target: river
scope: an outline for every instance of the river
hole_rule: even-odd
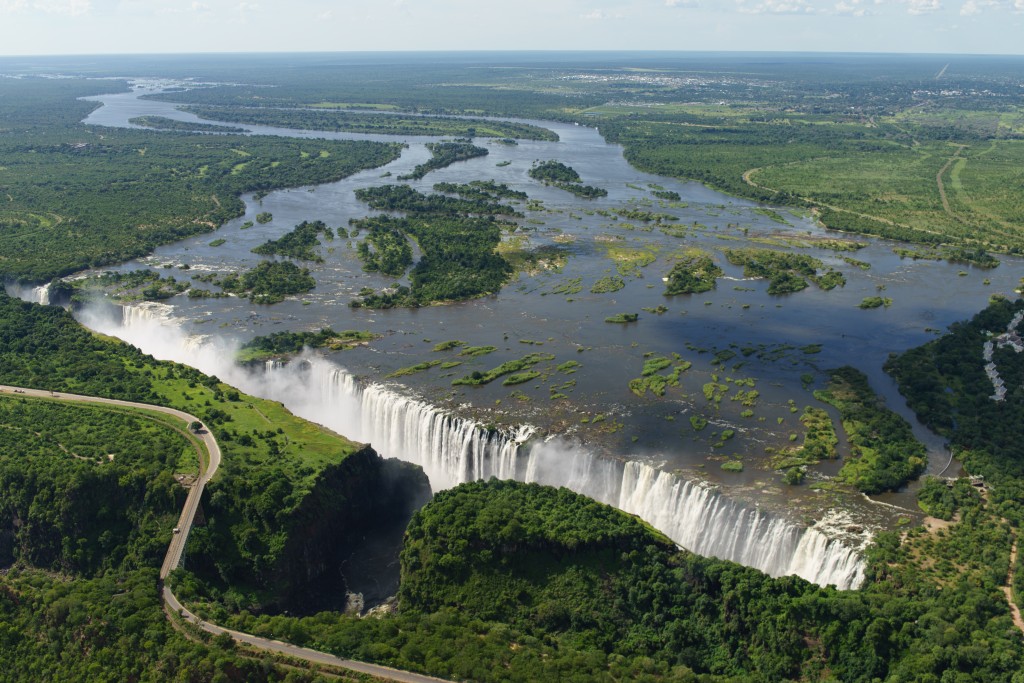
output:
[[[363,272],[351,240],[325,242],[325,263],[309,265],[319,285],[308,295],[267,307],[241,299],[176,299],[129,307],[119,325],[83,318],[159,357],[177,359],[284,402],[294,410],[350,436],[371,442],[382,453],[423,464],[436,489],[488,474],[564,484],[645,517],[686,547],[750,564],[775,574],[792,573],[849,588],[860,581],[855,556],[822,550],[830,537],[843,537],[845,549],[862,545],[871,531],[914,516],[910,496],[888,495],[879,503],[786,485],[768,465],[765,448],[786,448],[800,429],[799,413],[824,383],[824,369],[849,364],[863,371],[890,406],[909,419],[930,451],[929,472],[941,471],[950,457],[940,440],[917,423],[881,366],[889,354],[919,345],[984,307],[992,293],[1012,294],[1022,262],[1008,258],[995,270],[895,256],[892,241],[855,237],[868,246],[846,254],[814,246],[814,239],[855,239],[825,231],[808,217],[775,208],[784,223],[757,211],[759,206],[703,187],[637,171],[593,127],[531,121],[558,133],[559,142],[520,141],[515,147],[480,139],[490,155],[440,169],[409,185],[426,192],[436,183],[494,179],[543,202],[543,209],[528,211],[517,233],[531,246],[560,246],[567,256],[563,265],[520,274],[498,294],[469,302],[417,309],[357,310],[347,305],[362,287],[387,287],[394,279]],[[245,125],[251,133],[334,139],[402,140],[410,145],[396,162],[334,183],[273,192],[258,200],[246,195],[246,213],[212,233],[162,247],[146,258],[118,265],[113,271],[158,266],[163,274],[186,280],[197,272],[242,270],[262,260],[249,250],[307,220],[322,220],[335,227],[372,213],[354,197],[354,189],[389,183],[430,156],[423,144],[440,138],[323,133]],[[228,367],[232,348],[256,335],[324,327],[378,332],[382,338],[361,347],[255,372]],[[845,273],[847,285],[828,292],[813,287],[787,296],[767,295],[767,282],[747,279],[721,256],[721,249],[743,246],[797,249]],[[141,115],[196,121],[169,103],[140,98],[176,83],[137,81],[132,92],[91,98],[103,103],[85,123],[118,127]],[[662,280],[684,248],[708,250],[727,273],[715,290],[699,295],[664,297]],[[451,387],[451,380],[533,352],[554,355],[544,377],[520,386]],[[609,190],[606,199],[583,200],[528,178],[533,161],[555,159],[575,168],[586,182]],[[693,363],[664,397],[637,397],[627,388],[652,353]],[[597,279],[617,273],[608,248],[648,252],[654,261],[624,278],[625,288],[605,295],[589,292]],[[689,229],[682,239],[613,213],[626,208],[671,214]],[[744,381],[760,393],[753,407],[726,398],[718,407],[704,399],[703,386],[712,381],[726,384],[732,397]],[[446,340],[498,347],[496,352],[474,359],[432,349]],[[463,364],[391,380],[383,377],[398,369],[435,358]],[[893,299],[889,308],[860,310],[861,299],[880,294]],[[604,318],[620,312],[640,312],[639,323],[607,324]],[[666,203],[653,198],[653,188],[678,192],[682,202]],[[838,467],[828,462],[808,475],[811,481],[826,480]],[[272,212],[273,222],[241,230],[259,212]],[[720,465],[726,459],[743,461],[743,472],[724,472]],[[785,557],[752,557],[775,544]],[[572,374],[554,368],[569,360],[581,364]],[[848,264],[843,255],[871,264],[866,271]],[[701,432],[690,425],[694,415],[710,422]],[[732,524],[729,538],[717,538],[719,526]],[[822,540],[804,530],[815,525],[824,532]],[[500,427],[491,433],[474,426],[482,422]],[[663,305],[666,313],[642,312]]]

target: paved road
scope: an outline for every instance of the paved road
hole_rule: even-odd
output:
[[[224,628],[202,620],[182,606],[169,588],[162,585],[163,598],[169,610],[178,613],[186,620],[215,635],[226,633],[236,641],[255,648],[285,655],[317,664],[342,668],[402,683],[449,683],[441,679],[351,660],[342,659],[329,654]],[[197,435],[202,437],[209,455],[209,462],[196,483],[191,487],[178,523],[179,532],[173,535],[160,572],[161,581],[178,565],[205,485],[216,473],[221,461],[221,453],[218,443],[209,430],[204,429]],[[103,398],[0,385],[0,393],[124,407],[154,411],[178,417],[188,423],[200,421],[195,416],[167,407]]]
[[[228,629],[202,620],[182,606],[168,588],[163,588],[164,600],[169,608],[179,613],[187,621],[197,625],[205,631],[215,635],[227,633],[236,641],[256,648],[281,654],[313,663],[341,668],[367,674],[402,683],[451,683],[442,679],[351,660],[342,659],[329,654],[275,640],[267,639]]]

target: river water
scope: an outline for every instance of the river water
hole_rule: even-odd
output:
[[[929,471],[942,470],[949,458],[940,440],[916,423],[881,366],[889,354],[927,342],[951,323],[972,316],[996,293],[1011,295],[1021,271],[1021,261],[1007,258],[997,270],[896,257],[890,241],[855,237],[867,247],[847,254],[813,246],[814,238],[854,239],[825,231],[808,218],[777,208],[785,224],[756,211],[760,206],[703,187],[637,171],[592,127],[532,121],[558,133],[559,142],[520,141],[515,147],[478,139],[490,155],[435,171],[409,185],[426,192],[437,182],[498,181],[543,202],[543,210],[528,211],[517,232],[532,246],[560,245],[568,256],[563,266],[520,274],[499,293],[475,301],[411,310],[354,310],[347,305],[359,289],[387,287],[394,279],[362,272],[352,240],[325,242],[323,264],[308,264],[319,284],[312,293],[268,307],[237,298],[194,300],[179,296],[163,304],[134,306],[114,332],[154,354],[189,362],[225,378],[225,350],[256,335],[321,328],[370,330],[383,336],[370,344],[292,368],[294,377],[306,376],[304,392],[253,375],[235,380],[354,437],[372,441],[385,456],[405,457],[426,465],[435,489],[496,471],[466,464],[488,450],[460,440],[451,470],[429,468],[441,446],[415,456],[380,447],[397,427],[365,398],[356,384],[387,392],[389,406],[407,399],[425,407],[416,424],[427,430],[426,410],[502,426],[509,446],[527,438],[520,430],[574,444],[560,453],[585,452],[621,463],[601,494],[590,494],[645,515],[624,484],[670,472],[677,487],[690,480],[708,482],[754,511],[763,507],[804,526],[838,514],[846,531],[887,527],[914,515],[909,497],[891,494],[879,502],[785,485],[766,463],[765,448],[789,447],[803,406],[817,403],[810,392],[824,385],[824,369],[849,364],[863,371],[892,408],[909,418],[931,453]],[[246,213],[216,231],[157,249],[153,255],[111,269],[154,267],[181,280],[206,271],[228,272],[253,267],[261,258],[249,250],[307,220],[322,220],[335,227],[372,213],[354,197],[354,189],[389,183],[430,156],[422,144],[439,138],[320,133],[245,125],[249,132],[310,138],[400,140],[410,144],[398,161],[331,184],[272,192],[258,201],[246,196]],[[794,249],[812,255],[846,274],[846,286],[826,292],[813,287],[787,296],[768,296],[765,281],[750,280],[724,260],[720,250],[744,246]],[[139,98],[174,84],[139,81],[132,92],[92,98],[103,103],[85,123],[125,127],[130,118],[146,115],[197,121],[168,103]],[[714,292],[665,298],[663,280],[676,256],[690,246],[708,250],[727,273]],[[533,352],[553,354],[540,379],[517,386],[452,387],[451,380]],[[636,397],[628,388],[649,354],[677,355],[693,365],[663,397]],[[586,201],[532,180],[526,173],[535,160],[556,159],[576,169],[586,183],[608,189],[607,198]],[[624,278],[627,286],[613,293],[591,294],[594,282],[617,271],[608,247],[650,251],[655,261]],[[682,239],[611,213],[624,208],[671,214],[690,229]],[[499,350],[474,359],[431,350],[446,339]],[[463,364],[386,381],[384,376],[400,368],[436,358]],[[750,414],[733,397],[737,380],[751,380],[760,395]],[[703,386],[711,380],[728,385],[730,391],[718,407],[704,398]],[[311,402],[309,387],[317,384],[320,398],[331,374],[348,389]],[[861,299],[880,294],[893,300],[890,308],[859,310]],[[603,319],[618,312],[640,312],[638,323],[614,326]],[[683,202],[669,204],[652,197],[654,187],[679,192]],[[813,482],[835,474],[837,463],[826,463],[808,475]],[[272,212],[273,222],[241,230],[260,212]],[[724,459],[743,460],[743,472],[722,472]],[[793,558],[769,564],[771,573],[789,573]],[[697,432],[689,422],[692,415],[709,419],[709,426]],[[554,368],[568,360],[581,364],[572,375]],[[844,263],[842,255],[870,263],[868,271]],[[632,462],[652,470],[639,474],[620,465]],[[669,310],[660,314],[641,311],[661,305]],[[853,571],[839,582],[856,583]],[[819,577],[821,568],[800,573]]]

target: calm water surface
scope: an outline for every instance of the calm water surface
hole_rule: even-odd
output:
[[[942,470],[949,457],[940,439],[917,424],[882,367],[887,356],[921,344],[984,307],[992,293],[1011,295],[1022,271],[1020,260],[1007,258],[993,271],[942,262],[902,260],[891,251],[897,243],[826,232],[809,219],[778,208],[785,225],[755,211],[757,204],[722,195],[702,186],[643,173],[626,164],[619,146],[606,144],[595,128],[533,121],[558,133],[559,143],[522,141],[516,147],[478,139],[490,155],[433,172],[409,185],[426,192],[436,183],[494,179],[543,202],[543,210],[527,211],[517,232],[530,246],[561,245],[567,257],[563,265],[520,274],[498,294],[469,302],[411,310],[354,310],[347,305],[361,287],[388,287],[395,279],[362,272],[352,240],[337,239],[323,243],[324,264],[308,264],[318,283],[315,292],[271,306],[258,306],[239,298],[191,300],[183,296],[167,301],[188,332],[240,341],[284,330],[360,329],[384,335],[368,346],[333,354],[336,362],[373,381],[384,381],[389,372],[427,360],[463,361],[457,368],[429,370],[400,380],[408,390],[486,422],[532,424],[554,433],[570,434],[620,457],[656,460],[662,466],[789,501],[822,504],[807,487],[786,487],[765,463],[765,448],[791,446],[790,434],[801,433],[798,415],[805,405],[819,405],[810,393],[824,384],[823,370],[849,364],[863,371],[891,407],[910,419],[931,453],[930,471]],[[116,271],[158,266],[163,274],[186,280],[198,272],[249,269],[262,259],[249,250],[307,220],[322,220],[336,227],[372,213],[354,197],[354,189],[389,183],[430,156],[422,143],[440,138],[325,133],[242,125],[253,133],[307,138],[401,140],[410,144],[398,161],[331,184],[273,192],[258,201],[246,196],[247,213],[211,233],[157,249],[152,256],[117,266]],[[827,292],[813,287],[785,296],[767,295],[767,282],[744,279],[740,268],[728,265],[720,250],[745,246],[791,249],[810,254],[846,274],[846,286]],[[147,115],[197,121],[168,103],[138,99],[169,84],[140,82],[134,92],[93,98],[103,103],[85,122],[104,126],[125,126],[130,118]],[[665,298],[663,279],[684,249],[707,249],[727,273],[713,292]],[[556,357],[537,366],[543,377],[518,386],[451,387],[451,380],[477,370],[483,371],[535,351]],[[636,397],[628,388],[649,354],[676,355],[693,365],[663,397]],[[527,173],[534,160],[556,159],[577,169],[585,183],[608,189],[607,198],[586,201],[532,180]],[[656,257],[615,293],[593,294],[589,289],[599,278],[617,273],[608,247],[648,251]],[[684,238],[668,235],[634,220],[596,213],[635,208],[672,215],[689,228]],[[431,351],[436,343],[448,340],[498,347],[498,351],[475,359]],[[825,237],[867,242],[865,249],[843,253],[813,246],[813,239]],[[735,380],[752,380],[760,395],[748,416],[737,400]],[[704,398],[703,386],[715,380],[730,389],[718,408]],[[892,307],[861,311],[856,304],[875,294],[892,298]],[[652,186],[679,192],[683,202],[669,204],[652,197]],[[621,312],[640,313],[639,323],[611,325],[603,319]],[[741,457],[747,465],[742,473],[722,473],[720,460]],[[273,222],[243,230],[239,227],[263,210],[273,213]],[[690,424],[691,415],[709,419],[709,426],[697,433]],[[842,255],[872,264],[867,271],[843,262]],[[555,369],[570,359],[581,364],[574,374]],[[813,480],[837,471],[832,462],[811,475]],[[906,496],[889,495],[883,501],[912,506]],[[660,315],[641,310],[661,305],[669,309]],[[564,292],[578,279],[578,293]],[[219,247],[208,246],[213,239],[227,240]]]

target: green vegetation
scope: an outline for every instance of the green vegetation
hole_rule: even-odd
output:
[[[530,177],[545,183],[580,183],[582,179],[576,171],[570,167],[560,162],[551,160],[534,164],[528,173]]]
[[[410,174],[399,176],[399,180],[421,179],[431,171],[449,166],[454,163],[478,157],[485,156],[489,153],[487,149],[473,145],[469,142],[440,142],[436,143],[425,143],[432,155],[431,159],[424,163],[416,166]]]
[[[521,214],[513,208],[498,201],[499,197],[484,195],[455,198],[441,194],[424,194],[404,185],[387,185],[356,190],[356,197],[374,209],[391,212],[400,211],[411,214],[453,216],[472,214],[520,216]]]
[[[840,471],[839,478],[866,493],[878,493],[882,491],[898,489],[923,472],[927,461],[925,448],[913,435],[910,425],[900,416],[886,408],[872,391],[864,374],[850,366],[831,371],[828,388],[815,392],[815,397],[837,408],[840,412],[843,429],[850,444],[851,454]]]
[[[826,291],[845,284],[845,277],[838,271],[830,269],[820,272],[825,267],[821,261],[805,254],[752,248],[723,250],[726,257],[732,265],[743,266],[745,277],[767,278],[770,282],[768,289],[768,294],[781,294],[799,291],[806,288],[809,281],[813,282],[820,288]]]
[[[192,640],[172,626],[165,615],[156,586],[158,569],[112,571],[91,577],[61,575],[29,568],[14,568],[0,579],[0,621],[3,625],[4,647],[0,649],[0,662],[6,682],[31,683],[52,675],[52,680],[175,680],[188,681],[241,680],[263,683],[291,681],[312,683],[326,680],[311,672],[292,670],[242,655],[232,644],[221,639]]]
[[[625,283],[620,277],[614,276],[607,276],[599,279],[590,289],[591,293],[609,293],[619,291],[625,287]]]
[[[574,359],[558,365],[555,369],[564,374],[574,374],[583,365]]]
[[[357,246],[357,254],[363,265],[364,270],[397,277],[404,275],[413,262],[412,249],[404,231],[393,221],[388,219],[380,220],[369,218],[359,222],[357,227],[361,230],[368,228],[368,236]]]
[[[534,370],[530,370],[525,372],[517,373],[509,375],[502,383],[505,386],[512,386],[528,382],[541,376],[540,372]]]
[[[214,133],[244,133],[247,129],[222,125],[183,121],[160,116],[142,116],[129,119],[128,123],[154,129],[168,131]]]
[[[313,552],[324,569],[340,559],[313,535],[332,534],[331,525],[340,522],[322,514],[325,498],[338,497],[340,482],[361,472],[372,479],[389,467],[410,489],[396,495],[413,495],[418,479],[399,465],[386,465],[376,455],[324,429],[294,417],[279,403],[247,396],[189,367],[156,361],[127,345],[99,339],[83,329],[63,309],[18,303],[5,297],[0,300],[0,344],[4,383],[147,402],[179,408],[197,416],[217,437],[225,457],[203,503],[209,525],[193,530],[188,548],[189,566],[201,574],[255,593],[244,598],[257,605],[290,604],[297,609],[304,591],[313,596],[316,574],[297,570],[303,554]],[[326,506],[351,520],[375,514],[372,486],[364,486],[366,493],[341,495],[353,505]],[[173,524],[167,523],[162,539]]]
[[[964,263],[983,268],[994,268],[1000,265],[1000,261],[986,252],[982,247],[977,247],[971,250],[961,247],[943,247],[928,249],[910,249],[898,247],[892,250],[902,258],[933,260],[944,260],[953,263]]]
[[[1015,455],[1024,439],[1022,422],[1016,418],[1024,409],[1024,354],[1018,354],[1009,346],[993,348],[993,361],[1007,389],[1004,401],[993,400],[994,385],[985,372],[984,345],[995,335],[1004,333],[1014,316],[1024,309],[1024,299],[1015,300],[997,299],[971,320],[953,324],[947,335],[890,359],[885,368],[896,380],[909,405],[925,425],[951,440],[963,452],[959,454],[988,479],[998,473],[1000,481],[1008,476],[1024,479],[1024,466]]]
[[[270,240],[252,249],[253,253],[270,256],[278,255],[301,260],[313,261],[319,263],[323,262],[323,258],[315,249],[320,246],[318,235],[322,234],[328,239],[333,239],[334,235],[333,230],[322,221],[317,220],[312,222],[304,221],[298,225],[291,231],[276,240]]]
[[[441,352],[465,346],[465,342],[457,340],[451,340],[438,343],[433,347],[432,351],[437,352]]]
[[[762,207],[754,208],[754,213],[756,213],[767,217],[776,223],[780,223],[785,225],[789,225],[789,221],[776,211]]]
[[[558,141],[558,136],[550,130],[527,124],[479,119],[465,119],[449,117],[423,117],[392,114],[357,113],[335,109],[299,110],[241,107],[185,107],[186,111],[205,119],[229,122],[309,130],[406,136],[411,135],[501,138]]]
[[[582,185],[580,175],[573,169],[560,162],[552,161],[536,162],[527,173],[533,178],[546,184],[554,186],[583,198],[594,198],[607,196],[607,190],[587,185]]]
[[[799,420],[806,429],[803,444],[796,448],[782,451],[772,457],[772,466],[776,469],[785,471],[787,483],[795,484],[802,482],[802,474],[806,467],[817,464],[823,460],[838,458],[838,440],[832,420],[827,411],[807,405]],[[800,474],[789,474],[796,469]]]
[[[462,356],[475,357],[491,353],[497,350],[497,348],[493,346],[479,346],[475,347],[466,347],[461,351],[459,355]]]
[[[249,660],[223,641],[193,643],[171,626],[161,608],[156,576],[186,493],[173,475],[195,476],[202,450],[183,422],[162,414],[116,407],[75,404],[8,394],[0,398],[0,484],[5,492],[0,510],[0,561],[6,569],[0,577],[0,659],[7,681],[34,681],[51,675],[63,680],[97,680],[109,676],[124,680],[214,680],[236,676],[253,681],[284,681],[286,674],[269,663]],[[291,415],[280,404],[244,395],[193,369],[152,359],[130,346],[91,335],[59,308],[25,304],[0,295],[0,383],[170,405],[198,415],[221,443],[225,459],[203,502],[207,526],[193,529],[189,546],[190,568],[212,567],[236,586],[263,586],[261,601],[297,608],[290,595],[315,595],[315,576],[287,564],[299,548],[325,546],[303,510],[329,490],[325,474],[356,453],[356,445]],[[291,672],[287,680],[317,681],[315,674]],[[363,488],[376,488],[374,479],[364,478]]]
[[[566,492],[512,484],[471,484],[445,493],[409,527],[398,613],[366,620],[330,613],[300,618],[310,568],[339,566],[323,550],[339,543],[338,529],[373,533],[368,522],[382,512],[361,474],[372,469],[347,443],[290,417],[279,405],[233,393],[214,379],[77,331],[67,314],[2,301],[0,308],[0,375],[10,382],[67,390],[69,385],[180,406],[197,413],[224,441],[226,464],[203,503],[209,526],[196,530],[185,571],[174,576],[175,589],[209,616],[248,631],[461,680],[672,680],[1013,681],[1024,668],[1024,650],[1002,594],[1022,516],[1020,354],[997,348],[996,359],[1010,389],[1005,402],[992,401],[979,350],[991,333],[1003,330],[1017,303],[1003,302],[938,342],[892,361],[901,386],[924,420],[945,430],[968,470],[986,476],[987,498],[954,490],[951,499],[926,482],[921,504],[960,521],[935,534],[917,528],[878,533],[869,551],[864,589],[842,593],[682,553],[641,523]],[[510,69],[373,65],[251,69],[241,86],[198,88],[161,97],[238,105],[374,106],[601,118],[601,132],[625,141],[630,158],[776,203],[817,205],[826,225],[997,251],[1020,246],[1020,201],[1012,191],[1022,162],[1019,78],[994,57],[935,86],[933,61],[837,58],[829,66],[797,64],[782,57],[755,70],[683,60],[672,67],[701,78],[611,64],[560,70],[546,64]],[[222,643],[190,645],[160,615],[153,567],[122,571],[115,556],[100,577],[63,576],[16,568],[0,578],[0,667],[13,680],[277,680],[283,674],[241,658]],[[0,170],[0,182],[13,201],[39,200],[35,208],[18,207],[3,218],[44,247],[65,216],[47,213],[83,201],[73,170],[54,163],[53,147],[101,138],[76,124],[92,104],[73,99],[110,84],[0,78],[0,95],[12,87],[36,97],[12,114],[11,98],[0,97],[4,152],[34,149],[47,173],[24,179]],[[147,162],[186,137],[103,130],[101,134]],[[197,166],[196,178],[220,172],[239,182],[265,162],[228,151],[226,162]],[[150,191],[148,175],[118,169],[115,191]],[[30,244],[4,250],[3,257],[61,265]],[[76,264],[121,242],[97,233],[102,249],[86,250],[93,233],[78,227],[84,238]],[[73,132],[52,137],[24,127],[41,116]],[[853,409],[875,437],[889,439],[891,424]],[[196,200],[213,207],[209,182],[192,179]],[[183,230],[200,232],[205,215],[177,214]],[[77,501],[40,500],[36,515]],[[324,513],[343,507],[367,513],[324,520]],[[170,176],[166,157],[152,168],[155,183]],[[315,143],[305,159],[328,159]],[[16,525],[3,517],[4,541]],[[164,229],[144,215],[137,224]]]
[[[211,274],[203,276],[195,276],[197,280],[210,283],[220,287],[226,292],[248,297],[255,304],[271,304],[281,302],[287,296],[308,292],[315,288],[316,284],[308,269],[299,267],[290,261],[263,261],[253,268],[240,274],[232,273],[222,277]]]
[[[438,365],[442,364],[443,361],[439,360],[432,360],[401,368],[384,376],[387,378],[396,378],[416,374],[427,370]]]
[[[715,288],[716,279],[724,274],[722,269],[714,263],[707,253],[698,249],[689,249],[683,257],[679,258],[669,273],[665,294],[667,296],[705,292]]]
[[[981,502],[979,493],[966,478],[960,478],[948,482],[938,478],[929,476],[924,478],[918,494],[918,503],[922,510],[932,517],[948,521],[953,519],[958,510],[967,507],[971,508],[975,507]]]
[[[648,390],[659,397],[664,395],[667,388],[679,386],[680,380],[680,375],[693,365],[688,361],[681,361],[677,355],[674,356],[675,360],[662,356],[653,355],[645,360],[641,373],[641,377],[630,380],[628,385],[632,393],[642,398]],[[665,374],[658,374],[674,365],[672,372]]]
[[[1006,528],[992,525],[979,506],[968,508],[961,525],[942,537],[914,532],[902,547],[897,534],[883,533],[868,558],[867,585],[861,591],[839,592],[790,577],[772,579],[754,570],[677,550],[671,542],[636,519],[566,490],[512,482],[472,482],[438,494],[410,523],[403,552],[398,614],[379,618],[254,616],[245,612],[228,618],[231,627],[260,634],[298,633],[302,640],[340,654],[455,678],[486,682],[514,680],[652,680],[731,681],[919,679],[949,672],[1008,683],[1024,661],[1024,648],[1007,615],[1005,598],[995,587],[1005,574],[1009,544]],[[988,549],[978,558],[976,541]]]
[[[63,303],[68,302],[75,304],[88,302],[99,296],[101,292],[106,292],[112,299],[122,302],[144,300],[154,301],[170,298],[189,290],[191,283],[179,281],[172,276],[164,278],[157,272],[146,268],[132,271],[108,271],[102,274],[71,280],[54,281],[49,287],[51,301]]]
[[[637,248],[610,245],[606,247],[608,257],[615,263],[617,272],[624,277],[642,277],[642,269],[656,260],[657,256],[655,250],[648,248]]]
[[[794,69],[778,77],[787,84],[771,94],[737,84],[737,99],[748,103],[719,107],[713,104],[637,109],[625,105],[603,108],[600,127],[607,140],[625,145],[625,158],[644,171],[696,180],[740,197],[815,210],[820,221],[829,228],[927,244],[941,244],[998,251],[1021,250],[1024,241],[1013,226],[1021,224],[1022,205],[1004,194],[1024,156],[1019,133],[1005,123],[1018,117],[1019,98],[999,86],[992,88],[1010,99],[1000,106],[978,95],[955,102],[939,95],[940,88],[915,88],[902,76],[887,74],[869,82],[844,78],[810,82]],[[845,111],[823,100],[834,93],[849,106]],[[913,100],[891,95],[897,88],[918,93]],[[962,88],[978,93],[971,76],[963,76]],[[708,95],[693,92],[694,99],[705,99]]]
[[[508,361],[484,373],[476,371],[464,377],[452,381],[452,386],[465,385],[470,385],[474,386],[486,384],[500,377],[514,373],[520,373],[542,362],[554,360],[554,355],[539,352],[530,354],[520,359]],[[469,354],[470,348],[459,355],[480,355],[475,353]]]
[[[210,231],[245,210],[239,196],[244,193],[334,181],[360,170],[388,163],[399,155],[399,146],[371,142],[298,140],[279,137],[156,133],[150,130],[90,127],[77,124],[95,105],[74,97],[124,88],[121,82],[68,80],[2,79],[0,97],[6,104],[0,110],[0,187],[5,201],[0,211],[0,276],[27,281],[46,281],[78,271],[143,256],[158,246]],[[320,149],[331,153],[321,158]]]
[[[604,319],[605,323],[618,323],[620,324],[636,322],[640,316],[635,313],[619,313]]]
[[[878,308],[883,306],[887,308],[892,305],[892,299],[888,297],[871,296],[869,297],[865,297],[858,305],[859,308],[866,309]]]
[[[0,487],[4,488],[4,518],[22,520],[11,528],[0,554],[0,565],[7,566],[14,562],[49,570],[91,575],[114,569],[136,569],[160,565],[185,494],[172,477],[179,470],[194,474],[198,466],[195,447],[182,432],[183,425],[169,418],[121,412],[107,408],[73,406],[37,399],[5,397],[0,398]],[[59,506],[47,505],[46,501],[65,501]],[[96,500],[106,501],[107,505],[95,506]],[[190,461],[193,467],[180,467]]]
[[[396,306],[419,306],[437,302],[467,299],[498,291],[513,272],[511,264],[497,251],[503,225],[495,219],[495,214],[516,213],[505,205],[480,199],[457,199],[443,195],[425,195],[403,185],[357,190],[357,197],[377,209],[406,212],[407,217],[375,216],[350,222],[355,230],[369,230],[369,237],[358,248],[365,267],[396,276],[403,275],[413,258],[407,237],[415,238],[422,255],[409,274],[410,284],[380,293],[367,293],[351,303],[352,307],[388,308]]]
[[[268,212],[259,212],[255,217],[256,222],[260,224],[265,224],[270,223],[273,219],[272,213]]]
[[[330,326],[315,332],[277,332],[267,336],[259,336],[243,344],[236,358],[240,362],[261,361],[300,353],[306,348],[326,348],[332,350],[342,350],[365,344],[381,336],[367,331],[348,330],[336,333]]]
[[[467,200],[488,201],[496,201],[502,199],[508,199],[526,201],[528,198],[527,193],[511,189],[508,185],[490,180],[475,180],[465,184],[445,183],[434,184],[433,188],[435,192],[455,194]]]

